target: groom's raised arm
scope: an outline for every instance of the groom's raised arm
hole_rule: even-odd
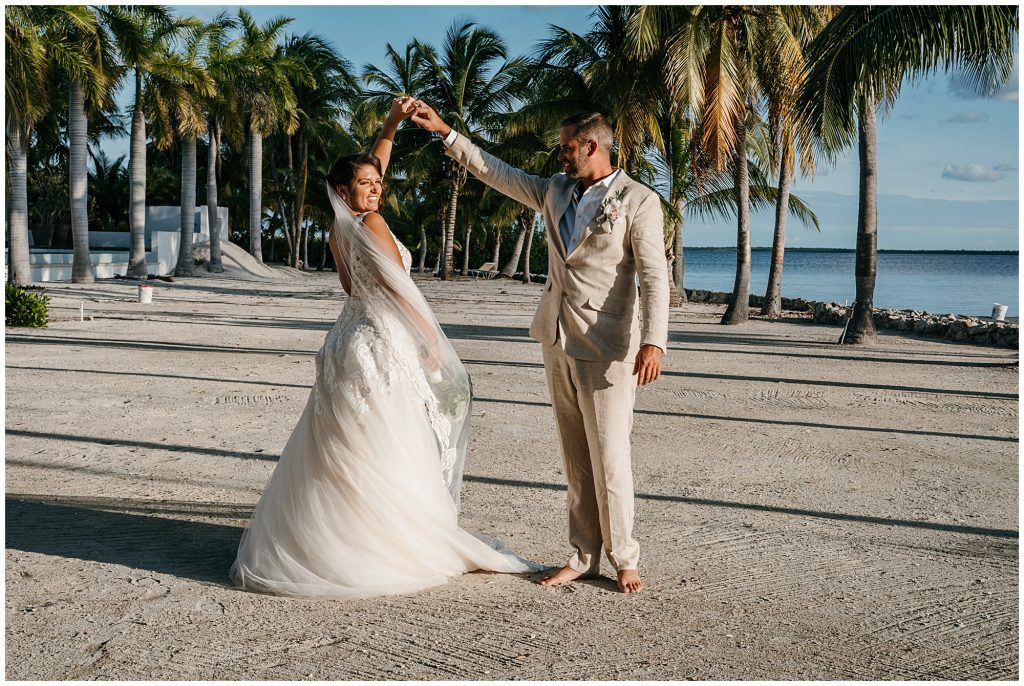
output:
[[[484,151],[472,143],[464,136],[458,134],[453,130],[449,137],[445,139],[446,154],[468,169],[472,174],[493,188],[538,212],[542,212],[549,179],[536,176],[514,167]]]
[[[417,101],[417,109],[412,118],[416,124],[427,130],[441,135],[446,149],[446,154],[468,169],[475,176],[491,187],[538,212],[543,211],[544,199],[550,179],[533,175],[512,166],[482,150],[443,122],[434,110],[421,101]]]

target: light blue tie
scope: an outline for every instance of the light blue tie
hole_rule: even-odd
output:
[[[574,188],[572,198],[565,212],[562,216],[559,225],[560,235],[568,256],[570,250],[570,242],[573,236],[575,229],[576,210],[583,193],[582,185],[578,181]]]

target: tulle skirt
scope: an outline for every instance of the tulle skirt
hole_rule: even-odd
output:
[[[351,598],[408,593],[446,582],[448,578],[475,570],[515,573],[535,572],[542,567],[516,555],[496,541],[463,530],[458,526],[456,506],[442,476],[442,455],[425,404],[401,357],[417,354],[395,330],[367,318],[355,307],[345,309],[317,357],[317,379],[300,419],[242,537],[231,575],[238,587],[287,596]]]

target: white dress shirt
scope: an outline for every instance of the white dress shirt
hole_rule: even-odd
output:
[[[594,183],[584,191],[575,210],[573,235],[566,248],[566,255],[572,254],[582,239],[585,232],[585,228],[597,215],[605,198],[610,185],[621,172],[621,169],[617,169],[610,174]]]

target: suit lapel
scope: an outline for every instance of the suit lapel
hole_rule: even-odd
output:
[[[598,219],[602,214],[600,208],[588,224],[584,228],[584,232],[577,244],[574,254],[578,251],[580,246],[589,238],[598,224]],[[627,176],[624,170],[620,171],[610,185],[605,195],[605,199],[609,198],[618,193],[625,183]]]

